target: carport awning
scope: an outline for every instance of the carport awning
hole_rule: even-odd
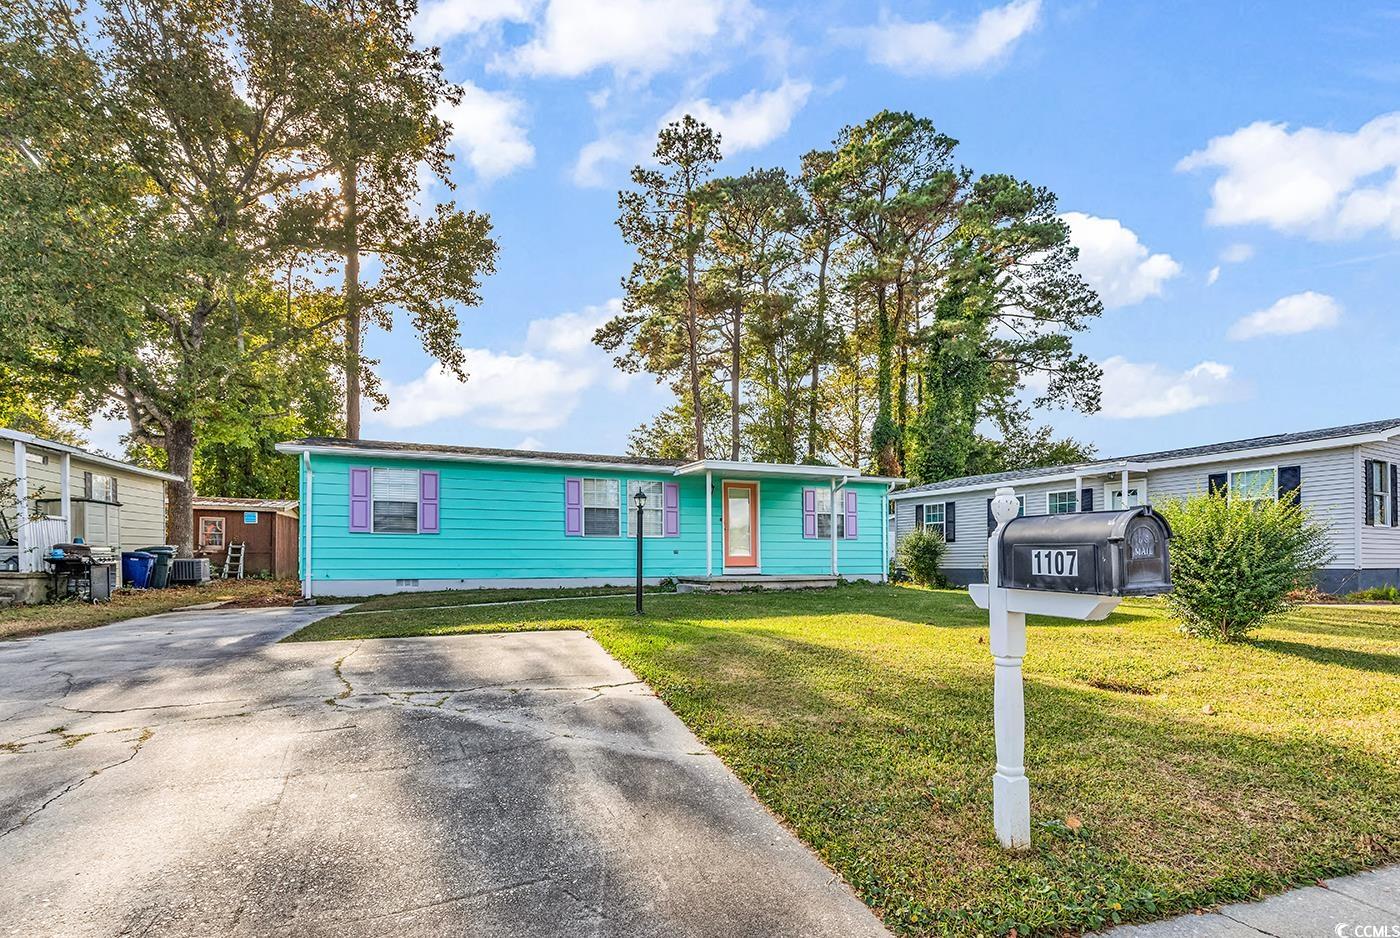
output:
[[[860,470],[848,466],[832,465],[782,464],[708,459],[694,461],[683,465],[674,470],[674,475],[680,476],[702,474],[707,472],[720,473],[726,478],[751,478],[774,477],[847,480],[858,479],[862,481],[890,483],[904,483],[904,478],[863,475]]]

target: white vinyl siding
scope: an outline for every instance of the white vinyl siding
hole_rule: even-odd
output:
[[[89,543],[100,544],[90,535],[100,529],[108,546],[122,550],[130,550],[167,543],[165,481],[87,461],[76,455],[70,459],[71,487],[75,516],[79,510],[77,501],[84,493],[84,471],[116,480],[119,508],[93,504],[83,526],[88,532]],[[52,499],[51,513],[57,515],[61,489],[62,456],[58,453],[45,451],[37,445],[30,445],[29,453],[47,455],[47,461],[29,459],[26,466],[31,500]],[[0,440],[0,479],[12,479],[14,466],[12,442]]]
[[[1303,504],[1327,529],[1331,559],[1325,566],[1336,568],[1354,568],[1357,564],[1358,528],[1366,568],[1400,567],[1400,528],[1362,528],[1361,466],[1355,447],[1348,447],[1271,456],[1264,467],[1257,458],[1202,463],[1150,471],[1145,480],[1140,472],[1130,476],[1129,490],[1145,485],[1149,505],[1206,491],[1209,474],[1284,466],[1300,466]],[[986,569],[986,504],[997,486],[950,495],[934,491],[916,498],[895,499],[895,540],[913,528],[914,506],[926,499],[957,502],[958,540],[949,545],[944,567],[959,569]],[[1067,491],[1072,483],[1059,480],[1048,483],[1008,483],[1025,496],[1025,515],[1047,514],[1049,493]],[[1094,490],[1096,510],[1105,508],[1104,491],[1122,488],[1116,476],[1085,474],[1082,486]],[[1400,440],[1362,448],[1366,458],[1400,462]]]
[[[1369,526],[1364,524],[1364,479],[1361,474],[1364,470],[1365,460],[1379,460],[1387,463],[1386,484],[1389,488],[1389,465],[1400,463],[1400,439],[1358,447],[1356,458],[1358,489],[1356,500],[1358,516],[1356,525],[1360,540],[1362,564],[1363,568],[1378,569],[1400,568],[1400,528],[1377,525]],[[1388,526],[1390,506],[1387,502],[1385,519]],[[1389,498],[1394,498],[1397,493],[1391,492]]]

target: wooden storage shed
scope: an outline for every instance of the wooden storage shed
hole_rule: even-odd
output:
[[[298,577],[299,501],[238,498],[196,497],[193,506],[196,556],[208,556],[212,573],[216,576],[222,574],[229,545],[244,543],[244,576],[270,575],[278,579]]]

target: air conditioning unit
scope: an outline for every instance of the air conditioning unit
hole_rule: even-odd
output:
[[[203,584],[211,581],[209,558],[179,558],[173,560],[170,575],[171,582],[178,584]]]

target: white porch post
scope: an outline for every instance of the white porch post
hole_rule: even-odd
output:
[[[837,514],[836,507],[838,490],[835,477],[830,480],[831,491],[830,510],[830,528],[829,532],[831,544],[831,576],[838,576],[837,537]]]
[[[14,473],[16,484],[15,494],[17,503],[16,516],[16,537],[18,545],[19,571],[24,572],[33,572],[34,567],[29,554],[29,519],[27,467],[27,449],[23,442],[16,439],[13,443]]]
[[[1025,715],[1022,664],[1026,651],[1025,612],[1009,612],[1007,590],[1001,587],[999,573],[1000,538],[1005,524],[1017,516],[1019,507],[1011,487],[999,488],[991,506],[997,526],[988,541],[988,603],[990,627],[989,647],[994,660],[994,726],[996,750],[996,771],[993,778],[994,798],[994,826],[999,842],[1006,848],[1019,849],[1030,846],[1030,812],[1029,785],[1024,766]]]
[[[305,566],[303,570],[303,598],[309,600],[314,597],[312,574],[312,532],[314,493],[314,477],[310,452],[303,452],[304,481],[301,506],[305,527]]]
[[[71,455],[66,452],[61,455],[60,484],[60,511],[65,521],[66,529],[65,538],[71,542],[73,537],[73,522],[71,508]]]
[[[1121,472],[1121,489],[1120,508],[1126,508],[1128,505],[1128,486],[1129,474],[1127,466],[1125,464]]]
[[[1076,512],[1080,512],[1084,511],[1083,500],[1082,496],[1083,490],[1083,481],[1082,476],[1076,475],[1074,480],[1075,490],[1074,496],[1076,501]]]
[[[713,517],[712,494],[712,474],[711,470],[706,470],[705,481],[706,525],[705,529],[706,539],[706,577],[713,576]]]

